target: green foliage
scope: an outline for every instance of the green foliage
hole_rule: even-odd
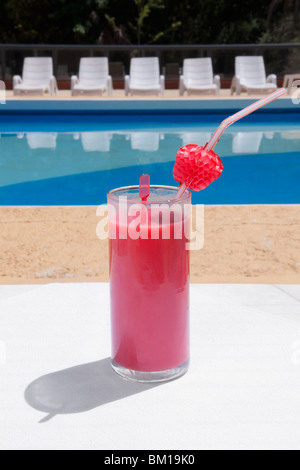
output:
[[[137,39],[137,43],[140,45],[143,32],[143,28],[145,20],[150,16],[151,12],[155,9],[164,9],[165,7],[162,0],[133,0],[137,10],[137,15],[135,19],[135,23],[129,23],[131,29],[135,31]],[[162,37],[164,32],[161,32],[156,34],[156,37]]]
[[[287,15],[278,22],[272,28],[265,31],[260,37],[260,42],[264,43],[285,42],[300,42],[300,31],[295,30],[293,16],[291,15]]]
[[[0,42],[13,43],[63,43],[67,44],[78,43],[95,44],[104,32],[109,32],[113,42],[113,35],[116,30],[121,30],[131,43],[158,44],[191,44],[268,42],[299,41],[299,0],[268,0],[257,2],[249,0],[170,0],[1,0],[0,27]]]
[[[246,21],[240,21],[236,23],[229,23],[228,25],[224,25],[221,31],[218,36],[218,42],[221,43],[237,43],[235,44],[244,43],[256,43],[258,38],[259,37],[264,26],[264,20],[256,18],[250,18]]]
[[[103,9],[108,7],[109,5],[109,0],[95,0],[94,3],[97,7],[99,9]],[[92,2],[91,0],[90,5]]]
[[[260,40],[262,42],[298,42],[300,39],[300,26],[299,22],[300,6],[300,0],[272,0],[269,6],[267,21],[267,29],[262,34]]]
[[[261,35],[258,42],[265,43],[269,43],[286,42],[291,43],[296,42],[300,42],[299,15],[299,6],[300,2],[296,0],[278,0],[276,3],[274,0],[269,4],[268,19],[268,27]],[[276,71],[280,70],[281,73],[299,73],[300,54],[300,50],[291,48],[288,50],[268,51],[268,62],[271,69]]]
[[[153,38],[149,41],[150,45],[152,43],[154,44],[159,42],[161,40],[159,39],[165,38],[169,35],[174,33],[182,26],[182,22],[180,21],[173,23],[164,31],[160,32],[153,36]]]
[[[85,36],[87,32],[89,24],[88,24],[85,26],[81,24],[78,24],[74,26],[73,31],[76,34],[78,34],[82,36]]]
[[[0,20],[0,42],[23,43],[55,43],[64,42],[69,37],[73,38],[73,27],[79,22],[85,3],[79,0],[72,0],[71,4],[68,0],[2,0],[2,6]]]

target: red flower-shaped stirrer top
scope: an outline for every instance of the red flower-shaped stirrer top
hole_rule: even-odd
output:
[[[195,144],[189,144],[179,149],[177,153],[176,160],[173,171],[173,175],[176,181],[182,183],[180,189],[184,192],[187,187],[191,190],[199,191],[205,188],[220,176],[223,169],[223,165],[221,160],[213,150],[207,151],[205,147],[201,147]]]
[[[224,120],[217,129],[208,143],[204,147],[193,144],[187,145],[181,148],[177,153],[176,160],[173,171],[174,179],[181,184],[178,190],[177,197],[181,197],[186,189],[197,191],[204,189],[221,175],[223,168],[222,162],[218,156],[213,150],[214,147],[224,130],[230,125],[249,114],[283,95],[288,91],[284,87],[275,92],[257,101],[233,115]]]

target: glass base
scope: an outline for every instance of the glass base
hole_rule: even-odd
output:
[[[137,371],[125,368],[121,366],[112,360],[111,365],[114,371],[123,378],[130,381],[137,382],[150,383],[163,382],[173,380],[179,378],[187,372],[189,365],[189,361],[177,367],[170,369],[162,371],[145,372],[141,371]]]

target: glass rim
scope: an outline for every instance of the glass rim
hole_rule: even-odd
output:
[[[177,202],[181,203],[190,199],[191,199],[191,191],[187,189],[182,197],[168,200],[163,200],[147,201],[146,204],[165,204]],[[120,198],[114,195],[116,192],[135,190],[139,191],[139,185],[133,185],[129,186],[119,187],[108,191],[107,196],[108,199],[118,202]],[[177,193],[178,187],[173,186],[161,185],[150,185],[150,189],[156,189],[154,188],[172,190]],[[134,204],[142,202],[140,198],[135,199],[130,199],[130,203]]]

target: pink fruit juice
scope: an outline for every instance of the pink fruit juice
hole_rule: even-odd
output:
[[[189,250],[186,249],[188,218],[181,210],[183,203],[190,203],[190,194],[178,206],[178,213],[171,212],[167,222],[161,213],[159,218],[150,201],[145,207],[148,220],[141,223],[142,227],[130,215],[124,223],[124,215],[118,210],[115,219],[110,217],[110,234],[114,234],[110,239],[110,273],[112,340],[112,362],[131,371],[149,372],[171,370],[189,362]],[[132,223],[143,236],[138,238],[132,236],[130,229]],[[130,204],[124,208],[127,216]],[[169,211],[166,203],[165,210]]]

